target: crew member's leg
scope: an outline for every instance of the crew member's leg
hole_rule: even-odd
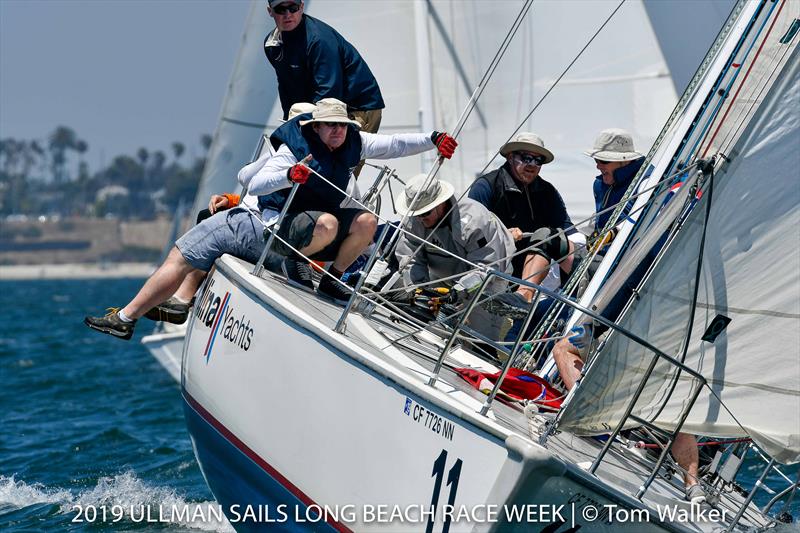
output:
[[[328,271],[331,276],[323,276],[318,288],[320,293],[331,298],[340,303],[347,301],[351,294],[351,289],[339,281],[344,272],[370,245],[374,237],[377,226],[377,218],[370,213],[356,209],[341,209],[336,215],[339,221],[340,229],[336,239],[324,250],[319,253],[320,259],[326,259],[333,256],[334,261]]]
[[[672,454],[679,466],[685,470],[684,476],[684,481],[687,500],[697,504],[704,502],[706,499],[704,492],[699,484],[698,470],[699,464],[699,455],[696,439],[694,435],[681,432],[676,437],[671,449]]]
[[[552,353],[558,369],[561,378],[567,390],[570,390],[581,377],[581,373],[584,367],[584,363],[578,348],[565,338],[557,342],[553,349]]]

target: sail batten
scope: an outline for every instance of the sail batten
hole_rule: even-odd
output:
[[[714,152],[722,152],[727,159],[705,186],[704,192],[678,233],[641,287],[619,322],[622,327],[641,337],[703,375],[707,382],[682,429],[687,432],[722,437],[749,436],[781,463],[800,462],[800,376],[800,185],[797,180],[800,157],[800,61],[796,40],[785,44],[778,41],[799,14],[800,5],[786,1],[776,13],[775,30],[763,37],[750,79],[737,80],[736,97],[728,104],[733,111],[719,116],[710,130],[720,131]],[[586,434],[605,432],[616,426],[654,356],[620,335],[612,334],[589,368],[561,418],[560,427]],[[698,382],[671,365],[658,361],[632,413],[668,429],[675,428]],[[721,316],[731,321],[703,341],[704,332],[722,323]],[[698,261],[702,261],[700,275],[696,280]]]

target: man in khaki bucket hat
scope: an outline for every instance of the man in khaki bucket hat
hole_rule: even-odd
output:
[[[567,274],[571,271],[573,246],[566,237],[566,232],[576,233],[561,196],[554,186],[540,176],[541,167],[554,161],[554,156],[546,147],[541,137],[534,133],[520,132],[500,148],[499,152],[507,161],[499,168],[477,178],[470,188],[469,197],[479,202],[496,214],[509,230],[515,242],[518,254],[513,258],[514,276],[540,284],[547,275],[551,259],[558,261],[562,271]],[[521,299],[520,304],[531,301],[534,291],[521,287],[518,292]]]

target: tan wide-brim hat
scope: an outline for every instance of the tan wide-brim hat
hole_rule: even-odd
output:
[[[327,122],[351,124],[360,129],[360,125],[356,120],[351,120],[348,116],[346,104],[335,98],[326,98],[318,101],[312,115],[312,119],[308,120],[300,121],[300,125],[304,126],[312,123]]]
[[[454,188],[451,184],[434,178],[423,190],[422,188],[427,178],[427,174],[419,174],[408,180],[403,195],[398,198],[397,211],[402,215],[416,216],[418,214],[424,213],[443,203],[453,196]],[[419,191],[419,195],[416,200],[411,204]]]
[[[530,152],[545,157],[544,165],[554,160],[554,156],[550,151],[545,148],[541,137],[533,133],[525,132],[520,132],[508,142],[500,149],[500,154],[507,157],[511,152],[521,151]]]
[[[644,156],[635,150],[631,134],[625,130],[616,128],[610,128],[602,131],[597,137],[591,150],[584,151],[584,154],[595,159],[606,161],[628,161],[637,159]]]

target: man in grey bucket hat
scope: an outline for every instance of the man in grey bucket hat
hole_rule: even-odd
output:
[[[601,131],[597,137],[592,148],[583,153],[588,156],[593,158],[601,174],[597,176],[593,185],[593,191],[596,207],[595,230],[593,237],[596,246],[600,246],[600,253],[603,254],[617,232],[613,229],[608,231],[605,235],[600,235],[612,214],[614,206],[619,203],[644,162],[644,156],[635,150],[632,135],[624,129],[612,128]],[[622,213],[621,220],[629,213],[633,203],[629,202],[625,207]]]
[[[514,243],[504,226],[496,216],[479,203],[466,198],[456,203],[452,184],[436,179],[426,180],[427,176],[422,173],[408,180],[404,193],[398,200],[397,210],[401,215],[406,214],[411,216],[408,227],[410,234],[405,233],[400,237],[396,251],[398,261],[406,266],[402,273],[404,285],[410,286],[442,278],[451,278],[440,283],[438,286],[450,288],[450,302],[456,305],[464,304],[483,279],[482,273],[472,271],[472,267],[460,258],[464,258],[471,263],[507,272],[511,271],[510,258],[514,250]],[[468,322],[475,330],[497,341],[502,323],[502,317],[477,306],[468,318]],[[502,292],[505,288],[505,282],[495,278],[486,289],[488,294]],[[452,252],[453,256],[442,252],[439,248]],[[452,280],[458,273],[463,275]],[[426,242],[421,247],[423,238]]]

